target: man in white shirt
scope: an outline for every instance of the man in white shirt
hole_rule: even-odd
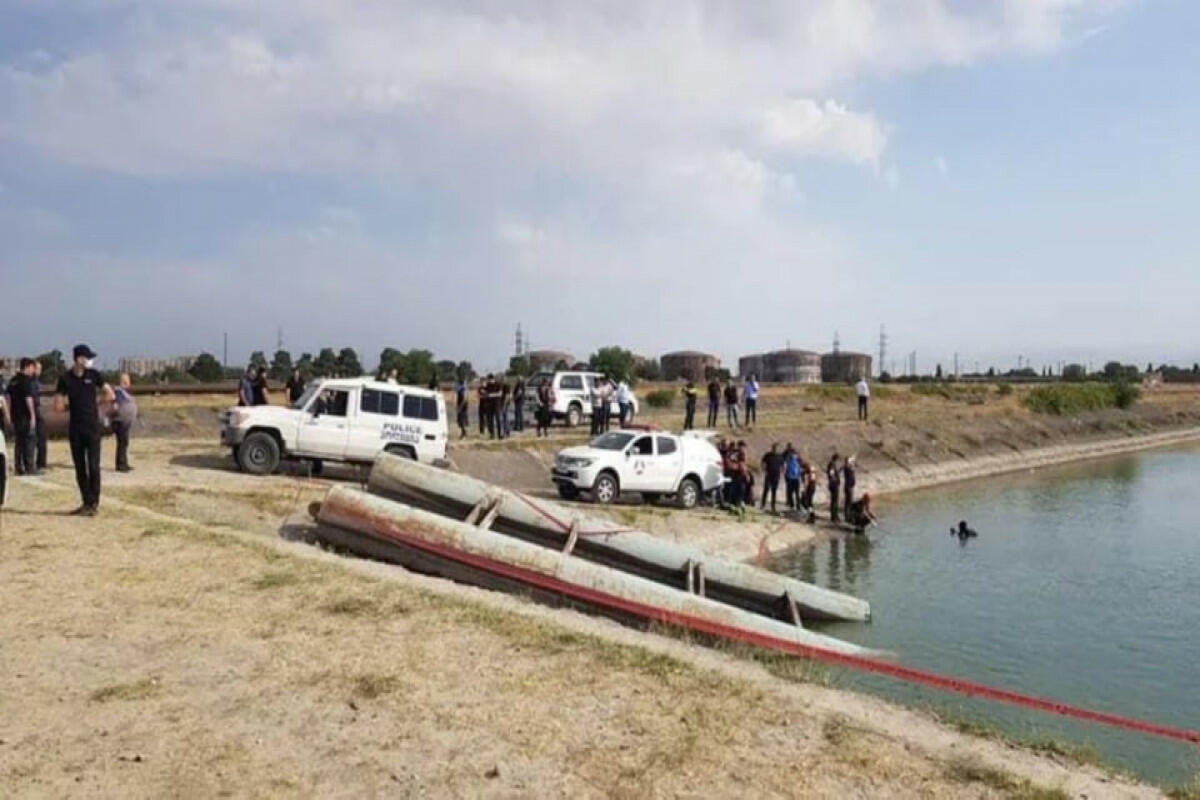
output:
[[[745,404],[745,422],[748,427],[753,426],[757,421],[757,402],[759,391],[759,385],[756,375],[751,374],[745,379],[743,390],[743,396]]]
[[[858,419],[865,422],[868,418],[868,407],[870,395],[870,389],[866,377],[862,376],[859,380],[855,388],[857,397],[858,413]]]
[[[627,423],[632,402],[632,395],[630,387],[626,380],[622,380],[618,383],[616,395],[619,411],[619,425],[623,427]]]

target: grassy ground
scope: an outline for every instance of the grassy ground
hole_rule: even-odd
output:
[[[418,795],[441,796],[679,796],[966,797],[1155,796],[1155,791],[957,732],[923,715],[810,683],[811,671],[790,664],[758,663],[567,613],[329,554],[292,541],[300,527],[293,513],[325,485],[282,476],[253,482],[224,468],[219,453],[182,440],[142,440],[134,444],[136,473],[106,476],[106,506],[96,520],[62,516],[75,500],[69,470],[59,466],[42,479],[17,482],[0,531],[0,584],[5,587],[5,613],[0,616],[0,783],[6,796]],[[51,462],[64,464],[65,448],[55,443]]]

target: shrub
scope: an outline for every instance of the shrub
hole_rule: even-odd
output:
[[[1078,384],[1057,384],[1042,386],[1031,391],[1024,401],[1027,408],[1036,413],[1043,413],[1055,415],[1069,415],[1115,407],[1127,410],[1134,404],[1140,395],[1138,387],[1125,383],[1104,384],[1088,383]]]
[[[997,385],[996,390],[997,394],[1001,396],[1009,396],[1013,394],[1014,390],[1012,385],[1008,383],[1001,383]]]
[[[675,396],[675,392],[667,389],[660,389],[648,393],[645,398],[647,404],[652,408],[661,409],[669,408],[673,403]]]

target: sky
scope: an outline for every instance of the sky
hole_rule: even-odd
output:
[[[0,15],[0,354],[38,352],[87,340],[112,365],[120,356],[221,352],[227,332],[231,364],[275,347],[279,329],[292,355],[326,346],[357,348],[369,366],[383,347],[422,348],[485,368],[506,364],[520,322],[536,347],[568,350],[581,358],[612,343],[652,356],[676,349],[704,349],[734,363],[739,355],[789,346],[877,351],[880,327],[887,326],[889,367],[899,372],[913,350],[920,370],[997,365],[1200,360],[1200,61],[1193,35],[1200,27],[1200,5],[1182,0],[625,0],[585,3],[574,0],[257,0],[5,0]]]

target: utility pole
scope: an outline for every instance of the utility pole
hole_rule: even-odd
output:
[[[223,354],[222,365],[224,368],[228,368],[228,333],[224,331],[223,336]]]
[[[835,355],[839,354],[840,348],[840,340],[838,331],[835,330],[833,341],[832,353]]]
[[[515,335],[515,354],[518,358],[524,355],[524,347],[525,343],[521,325],[518,322]]]
[[[276,350],[277,352],[283,350],[284,340],[282,327],[281,326],[277,328],[277,343]]]
[[[954,374],[956,379],[960,377],[959,366],[959,359],[958,354],[956,351],[954,354]]]

